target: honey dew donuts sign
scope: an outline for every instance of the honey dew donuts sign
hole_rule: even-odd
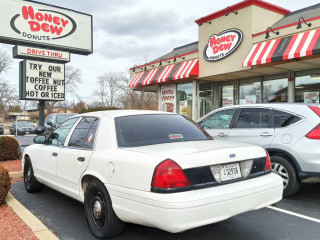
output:
[[[167,112],[173,112],[175,111],[176,99],[176,85],[174,84],[170,84],[168,85],[162,85],[160,89],[160,96],[161,110]]]
[[[13,0],[0,0],[1,11],[0,32],[0,42],[11,44],[22,44],[32,46],[38,46],[49,47],[56,49],[67,50],[73,53],[87,55],[92,53],[92,16],[87,14],[81,13],[75,11],[54,6],[31,1]]]
[[[241,30],[237,29],[228,29],[218,34],[214,34],[210,36],[207,44],[204,49],[204,58],[208,61],[212,61],[212,62],[221,60],[227,57],[233,53],[239,46],[242,41],[243,37]]]

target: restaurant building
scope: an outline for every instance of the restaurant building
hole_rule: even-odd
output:
[[[259,0],[245,0],[214,13],[195,20],[198,25],[198,41],[175,48],[170,52],[145,65],[131,67],[130,72],[130,79],[129,87],[138,91],[158,92],[159,102],[159,110],[173,112],[186,115],[196,120],[214,109],[224,106],[239,104],[276,102],[292,102],[319,103],[320,77],[320,3],[292,12],[287,9]]]

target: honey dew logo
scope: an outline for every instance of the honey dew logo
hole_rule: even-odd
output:
[[[240,44],[242,40],[242,32],[238,29],[229,29],[227,30],[222,32],[217,35],[215,34],[210,37],[208,43],[205,48],[204,51],[204,58],[208,61],[218,61],[228,56],[234,52],[238,47]]]
[[[42,9],[36,9],[31,6],[22,6],[21,14],[17,14],[13,16],[10,22],[11,27],[16,33],[20,34],[25,38],[31,40],[36,40],[47,41],[64,38],[70,35],[76,31],[77,25],[75,21],[69,16],[63,13],[57,11]]]

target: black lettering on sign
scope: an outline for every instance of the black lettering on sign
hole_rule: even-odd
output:
[[[51,78],[52,76],[52,72],[43,72],[39,71],[39,77],[46,77]]]

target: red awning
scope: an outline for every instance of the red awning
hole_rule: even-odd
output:
[[[252,47],[248,55],[243,63],[243,67],[258,65],[267,63],[280,61],[308,56],[314,55],[320,53],[320,29],[305,32],[288,37],[276,39],[256,44]]]
[[[199,76],[199,59],[195,59],[175,64],[165,66],[165,67],[154,69],[147,71],[136,73],[131,80],[129,84],[130,88],[134,87],[147,85],[160,83],[175,80],[188,78],[194,76]]]

